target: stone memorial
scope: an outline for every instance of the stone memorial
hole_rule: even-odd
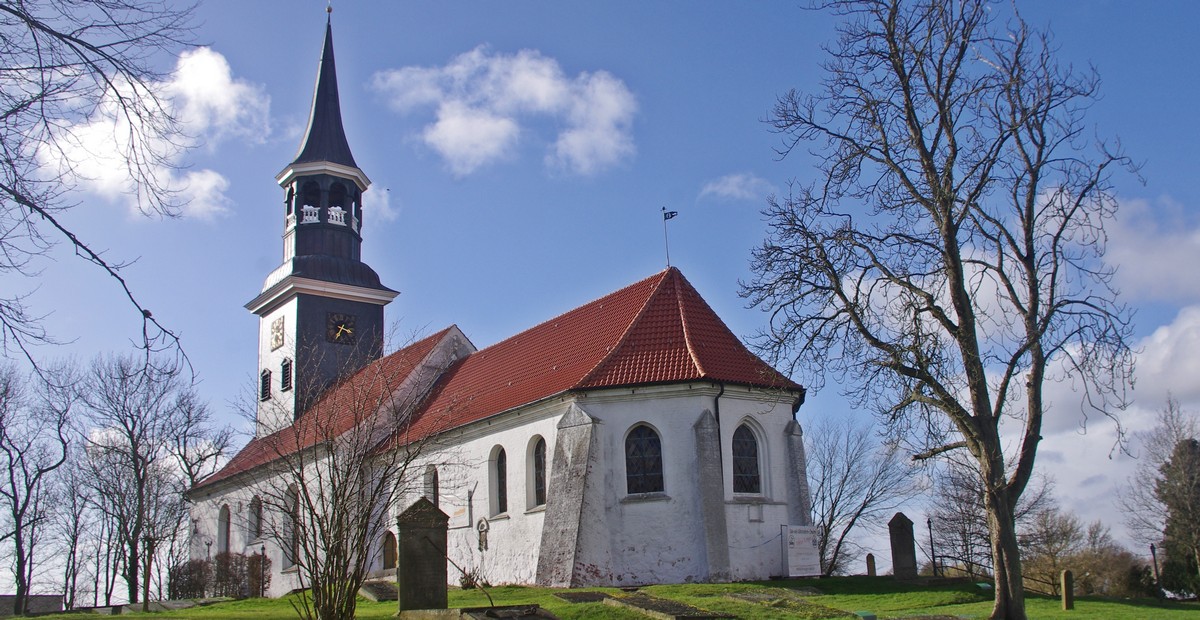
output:
[[[866,561],[867,575],[870,577],[876,577],[876,565],[875,556],[871,553],[866,554]]]
[[[447,583],[447,529],[449,517],[423,496],[397,517],[398,541],[398,557],[396,575],[399,611],[423,609],[446,609],[448,604]]]
[[[901,512],[897,512],[888,524],[894,576],[896,580],[907,580],[916,579],[918,575],[913,528],[913,522]]]

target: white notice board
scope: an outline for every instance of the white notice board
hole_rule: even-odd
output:
[[[804,526],[788,525],[786,530],[787,540],[787,564],[789,577],[820,576],[821,570],[818,543],[819,529],[815,526]]]

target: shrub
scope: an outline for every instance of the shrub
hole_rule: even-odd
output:
[[[178,564],[168,569],[168,597],[173,600],[199,598],[204,597],[209,590],[212,577],[212,570],[211,563],[205,560],[195,559]]]

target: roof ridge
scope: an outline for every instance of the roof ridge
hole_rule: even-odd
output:
[[[609,360],[613,359],[626,343],[640,321],[646,313],[652,301],[660,291],[664,283],[674,268],[670,267],[650,278],[659,277],[658,281],[643,301],[640,308],[634,317],[626,327],[616,344],[579,380],[570,389],[575,389],[589,383],[599,370],[604,367]]]
[[[263,437],[253,437],[219,469],[196,483],[189,492],[239,475],[287,456],[299,449],[306,449],[312,445],[302,445],[308,440],[296,438],[296,433],[304,431],[299,424],[315,422],[311,417],[320,415],[320,408],[329,398],[333,398],[339,390],[373,368],[378,369],[404,352],[411,352],[420,345],[432,342],[429,350],[416,361],[397,387],[381,397],[381,399],[391,398],[417,368],[435,352],[437,342],[443,341],[456,326],[452,325],[432,334],[418,339],[388,354],[365,364],[354,372],[328,386],[293,422]],[[235,464],[237,459],[252,449],[261,449],[269,452],[263,461],[247,465]],[[293,445],[280,447],[282,441],[290,441]],[[338,434],[340,436],[351,429],[347,428]]]
[[[675,297],[677,306],[684,335],[684,342],[690,358],[699,375],[704,378],[708,374],[698,354],[693,345],[691,333],[689,327],[688,315],[686,311],[687,307],[684,302],[683,295],[684,292],[682,284],[687,281],[678,270],[674,270],[677,275],[675,285]]]
[[[566,316],[580,311],[600,301],[616,296],[625,291],[657,277],[663,277],[668,270],[664,270],[616,290],[594,298],[577,306],[546,319],[519,332],[476,351],[472,355],[483,352],[524,336],[529,333]]]

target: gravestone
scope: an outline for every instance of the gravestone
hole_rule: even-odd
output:
[[[398,541],[398,551],[396,575],[399,611],[422,609],[446,609],[448,604],[447,593],[447,534],[448,516],[423,496],[397,517]]]
[[[917,568],[913,527],[913,522],[901,512],[897,512],[888,524],[894,576],[896,580],[908,580],[915,579],[918,573]]]
[[[876,567],[875,556],[871,553],[867,553],[866,559],[867,575],[870,577],[876,577]]]
[[[1063,570],[1061,573],[1061,580],[1060,582],[1062,590],[1061,594],[1062,610],[1074,610],[1074,582],[1072,570]]]

